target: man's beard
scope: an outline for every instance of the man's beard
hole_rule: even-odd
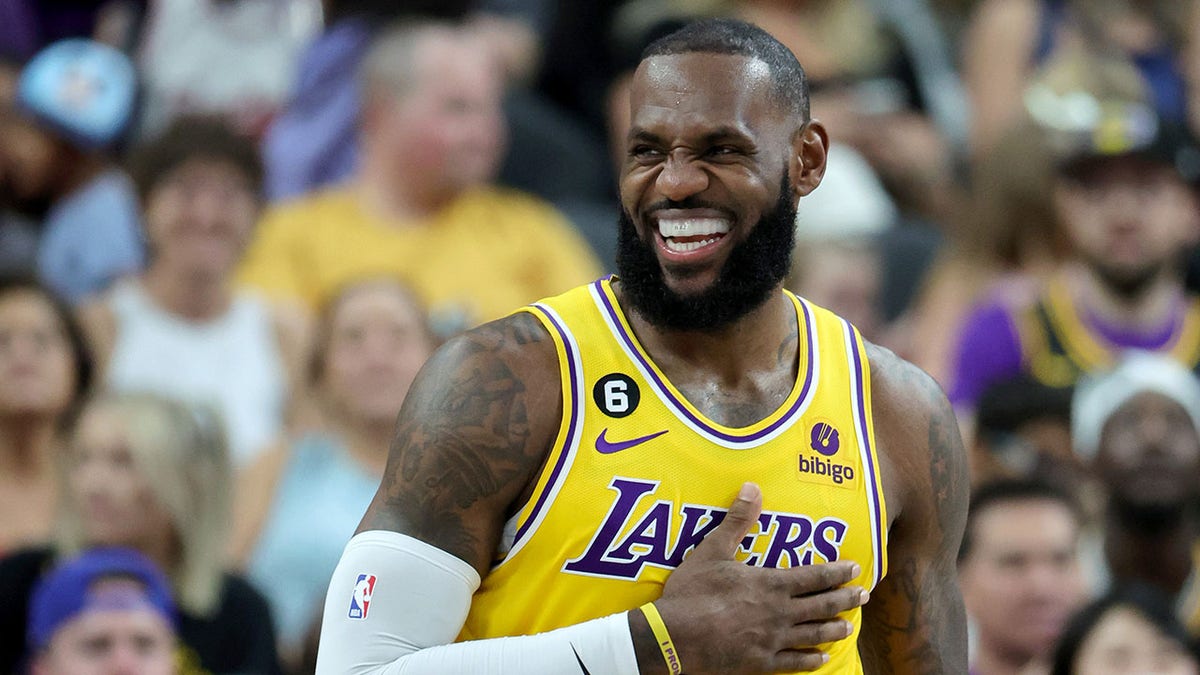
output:
[[[1199,505],[1196,496],[1190,496],[1174,503],[1141,501],[1129,499],[1115,493],[1109,500],[1109,512],[1127,527],[1148,534],[1161,534],[1180,527],[1187,518],[1196,517]]]
[[[1174,263],[1167,261],[1162,261],[1144,264],[1137,267],[1121,267],[1093,259],[1086,262],[1106,288],[1123,300],[1135,300],[1142,296],[1160,276],[1166,267]]]
[[[727,327],[763,304],[789,273],[795,238],[795,197],[785,170],[778,200],[772,210],[762,215],[745,240],[734,245],[716,280],[709,288],[691,295],[680,295],[669,288],[664,281],[662,268],[655,254],[654,233],[647,224],[646,240],[639,238],[630,214],[623,209],[620,215],[618,246],[616,263],[622,290],[634,310],[655,326],[674,330],[715,332]],[[696,198],[677,202],[666,202],[654,208],[696,209],[715,207]]]

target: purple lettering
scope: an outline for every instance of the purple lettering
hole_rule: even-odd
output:
[[[617,562],[606,560],[606,554],[632,513],[635,506],[647,493],[652,493],[658,486],[657,481],[643,481],[614,477],[609,487],[619,494],[608,515],[583,555],[566,563],[563,570],[591,575],[612,576],[628,578],[636,578],[642,568],[642,561]]]
[[[608,553],[609,558],[624,560],[632,560],[643,557],[648,562],[666,559],[669,547],[668,540],[671,528],[672,503],[659,500],[633,529],[630,534]],[[635,553],[634,547],[640,547],[646,550]]]
[[[769,546],[764,562],[764,567],[779,567],[783,556],[787,556],[789,562],[787,567],[793,567],[803,564],[799,550],[808,546],[814,529],[811,520],[805,517],[780,514],[776,516],[778,526]]]
[[[673,502],[665,500],[653,501],[635,523],[634,517],[639,505],[656,492],[659,482],[614,477],[608,488],[618,493],[608,513],[583,553],[564,564],[562,571],[577,574],[635,580],[647,564],[667,569],[677,568],[684,559],[706,536],[720,525],[727,513],[724,509],[692,504],[682,505],[678,511],[682,521],[676,530],[675,507]],[[764,567],[791,567],[812,564],[818,556],[828,562],[839,559],[839,551],[849,527],[841,519],[825,518],[814,524],[812,519],[802,515],[762,512],[755,528],[740,542],[738,549],[746,555],[745,564]],[[753,549],[765,539],[767,543],[765,553]]]
[[[829,518],[818,521],[813,531],[813,544],[818,554],[822,556],[828,563],[839,559],[839,550],[848,527],[846,523],[837,519]],[[832,537],[828,536],[832,532]]]

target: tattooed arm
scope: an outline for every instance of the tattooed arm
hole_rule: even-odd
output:
[[[505,521],[521,504],[521,498],[528,495],[556,433],[562,408],[561,391],[554,345],[538,320],[526,312],[472,330],[446,344],[429,360],[413,384],[401,410],[383,481],[358,530],[386,530],[410,535],[467,561],[483,576],[490,565]]]
[[[961,674],[967,672],[966,618],[957,582],[956,557],[965,524],[969,485],[965,455],[955,418],[943,392],[929,376],[885,350],[870,347],[873,411],[890,523],[888,539],[888,571],[864,608],[860,650],[867,673]]]

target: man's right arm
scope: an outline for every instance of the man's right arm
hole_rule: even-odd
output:
[[[563,403],[554,344],[538,320],[526,312],[479,327],[449,342],[430,359],[411,388],[399,416],[389,460],[381,485],[357,531],[385,530],[407,534],[468,562],[482,577],[490,568],[504,523],[536,477],[558,429]]]
[[[636,610],[541,634],[453,644],[465,621],[473,592],[489,570],[506,519],[526,500],[558,429],[563,407],[555,347],[537,318],[523,312],[478,328],[448,343],[423,367],[402,408],[383,482],[334,574],[326,602],[317,672],[321,675],[415,673],[666,673],[665,662],[642,614]],[[689,673],[754,673],[817,668],[823,656],[810,646],[841,639],[850,632],[836,614],[861,604],[860,589],[840,587],[856,575],[848,562],[786,570],[753,569],[734,560],[736,546],[757,519],[762,495],[752,486],[735,501],[724,521],[689,555],[668,582],[658,606]]]

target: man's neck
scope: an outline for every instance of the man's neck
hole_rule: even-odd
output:
[[[52,467],[52,456],[56,436],[54,422],[51,418],[42,416],[28,416],[20,419],[8,419],[0,423],[0,473],[12,479],[26,481],[50,474]]]
[[[1028,655],[1001,649],[989,644],[985,636],[981,636],[979,645],[970,669],[970,675],[1020,675],[1026,672],[1038,660]]]
[[[333,409],[328,416],[329,425],[336,435],[341,438],[349,455],[371,473],[382,476],[386,466],[388,452],[395,425],[389,420],[382,420],[376,424],[363,424],[353,422],[351,416],[344,411]]]
[[[1190,508],[1180,506],[1175,517],[1151,527],[1143,527],[1133,519],[1123,515],[1120,509],[1110,504],[1106,515],[1104,549],[1106,561],[1114,580],[1125,581],[1137,580],[1154,585],[1173,595],[1181,591],[1193,569],[1193,547],[1199,527]]]
[[[1080,266],[1071,273],[1070,277],[1076,290],[1076,300],[1095,316],[1106,322],[1125,327],[1151,329],[1158,328],[1171,319],[1178,306],[1178,300],[1184,292],[1182,280],[1168,270],[1163,271],[1136,293],[1128,294],[1119,292],[1106,282],[1100,274],[1085,266]]]
[[[153,263],[141,279],[141,283],[154,302],[171,314],[199,322],[214,319],[224,314],[232,301],[233,293],[229,283],[218,275],[189,275],[170,268],[165,262]]]
[[[794,305],[777,289],[767,301],[730,325],[715,332],[707,332],[665,329],[652,324],[635,310],[626,312],[632,328],[640,343],[660,367],[669,370],[672,364],[709,373],[732,386],[744,379],[749,373],[774,370],[785,363],[794,369],[797,360],[798,328]],[[623,307],[629,309],[629,304],[623,300],[619,280],[615,289]]]
[[[426,220],[435,214],[451,200],[447,196],[417,189],[420,180],[408,180],[393,176],[383,170],[374,170],[364,169],[357,182],[357,196],[361,206],[368,213],[382,221],[395,224],[410,224]]]

